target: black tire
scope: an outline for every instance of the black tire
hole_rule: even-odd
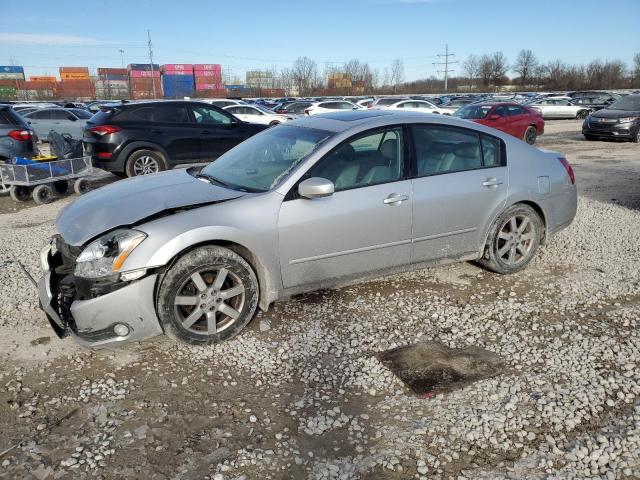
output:
[[[32,194],[34,202],[39,205],[48,204],[53,200],[53,189],[50,185],[46,184],[42,184],[36,186],[33,190]]]
[[[584,138],[589,141],[593,141],[597,140],[598,137],[590,134],[584,134]]]
[[[203,246],[185,254],[172,266],[163,279],[158,290],[157,308],[160,321],[166,334],[179,341],[193,345],[205,345],[217,343],[231,338],[239,333],[252,319],[257,307],[259,295],[259,285],[255,274],[248,262],[234,251],[218,246]],[[237,293],[227,299],[220,299],[220,294],[238,288],[238,284],[244,287],[242,293]],[[208,314],[214,315],[215,331],[209,329]],[[226,270],[223,284],[215,286],[222,269]],[[232,314],[239,314],[236,318],[226,314],[228,307],[232,307]],[[204,285],[198,286],[194,276],[203,281]],[[183,299],[176,304],[176,297]]]
[[[89,183],[88,179],[84,178],[78,178],[74,183],[74,190],[76,194],[81,195],[88,192],[89,190]]]
[[[9,189],[10,196],[14,201],[19,202],[24,202],[28,201],[31,197],[31,190],[29,187],[12,185]]]
[[[524,204],[515,204],[507,209],[499,216],[490,229],[484,253],[478,263],[487,269],[500,274],[510,274],[523,270],[535,256],[540,245],[544,227],[543,222],[538,213],[531,206]],[[514,217],[516,222],[515,236],[511,235]],[[521,233],[520,230],[525,218],[529,219]],[[513,263],[509,260],[513,254]]]
[[[583,119],[587,117],[589,113],[589,111],[587,110],[579,110],[576,115],[576,119]]]
[[[638,127],[635,134],[632,138],[631,141],[635,143],[640,143],[640,127]]]
[[[125,167],[125,172],[128,177],[132,177],[142,175],[156,173],[162,171],[167,170],[167,162],[162,154],[153,150],[144,149],[138,150],[128,156]]]
[[[280,124],[281,122],[277,120],[274,120],[269,123],[269,126],[275,126]]]
[[[526,130],[523,137],[524,141],[530,145],[534,145],[536,143],[537,135],[537,128],[534,126],[529,126]]]
[[[64,195],[68,192],[69,188],[69,183],[65,180],[60,180],[53,183],[53,189],[55,193],[60,195]]]

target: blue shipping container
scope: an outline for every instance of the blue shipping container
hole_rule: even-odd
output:
[[[189,75],[163,75],[162,77],[163,89],[165,98],[177,98],[187,96],[193,93],[194,89],[194,77]]]
[[[152,64],[130,64],[127,66],[128,70],[134,70],[151,71],[152,69]],[[159,64],[153,64],[153,71],[160,71],[160,68]]]
[[[24,68],[21,66],[0,66],[0,73],[24,73]]]

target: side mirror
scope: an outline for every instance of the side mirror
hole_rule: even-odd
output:
[[[76,117],[71,117],[69,118],[71,121],[75,121],[74,122],[78,120]]]
[[[334,193],[335,189],[334,184],[330,180],[318,177],[312,177],[301,182],[298,186],[298,192],[301,197],[309,199],[320,198],[330,196]]]
[[[488,116],[487,119],[492,121],[499,120],[501,117],[501,115],[497,114],[492,114]]]
[[[354,106],[353,108],[352,106],[352,110],[359,110],[359,107]]]

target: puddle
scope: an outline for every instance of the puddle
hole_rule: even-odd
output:
[[[473,346],[462,349],[451,349],[436,341],[430,341],[386,351],[380,355],[380,360],[416,394],[421,395],[432,393],[441,393],[461,388],[470,383],[497,375],[502,371],[504,364],[501,357],[489,351]]]

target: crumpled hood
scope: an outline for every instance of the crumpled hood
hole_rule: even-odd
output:
[[[163,211],[224,201],[243,196],[242,192],[226,189],[200,180],[191,175],[184,168],[156,174],[119,181],[83,195],[61,211],[56,221],[57,230],[68,244],[78,246],[103,233],[118,227],[131,225]]]

